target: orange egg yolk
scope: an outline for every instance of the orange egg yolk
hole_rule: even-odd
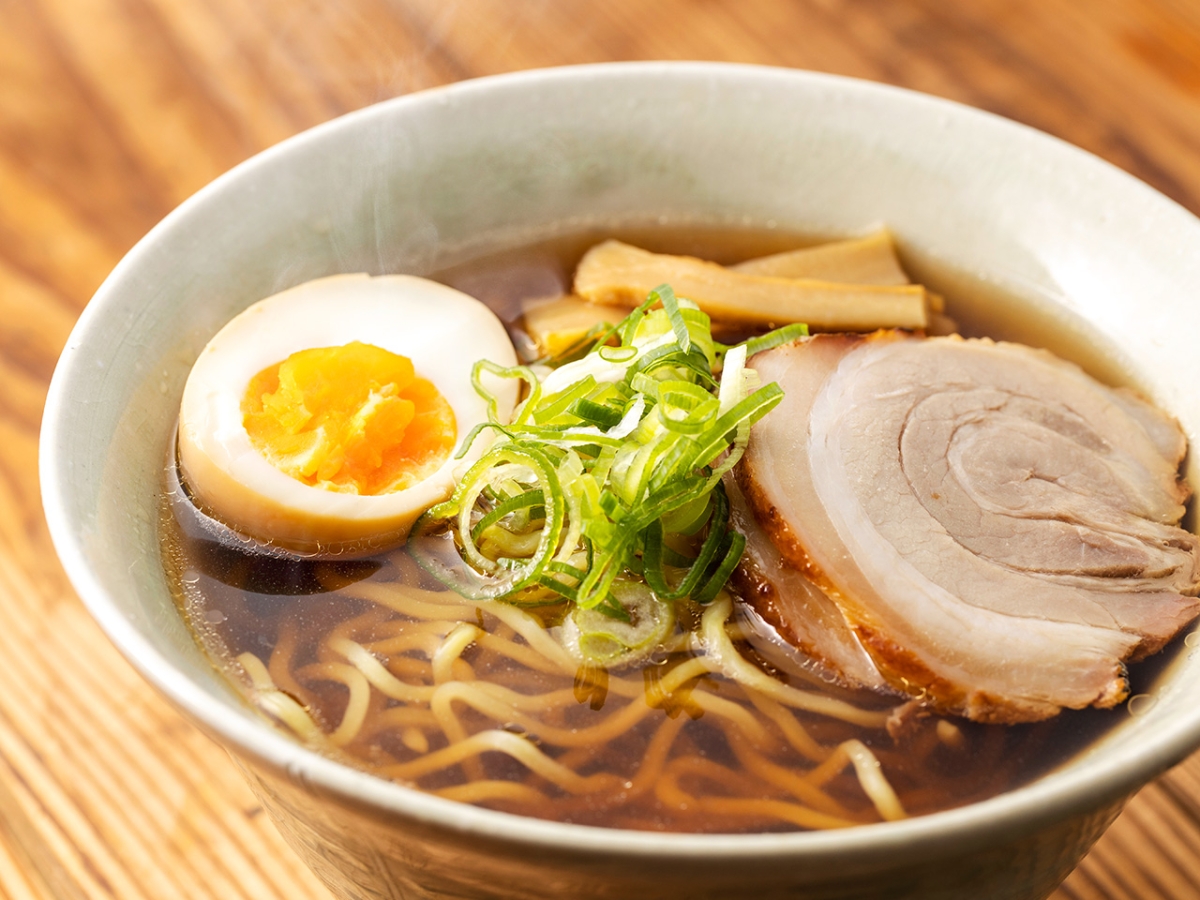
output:
[[[453,409],[431,382],[417,376],[410,359],[368,344],[354,342],[341,346],[302,350],[258,373],[249,383],[242,402],[243,423],[252,443],[275,468],[309,485],[341,492],[374,495],[403,490],[428,477],[448,459],[457,438]]]

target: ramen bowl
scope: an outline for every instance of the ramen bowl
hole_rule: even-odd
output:
[[[1047,896],[1084,854],[1134,791],[1200,746],[1200,659],[1178,647],[1132,715],[1121,709],[1106,735],[1040,779],[984,802],[908,820],[820,833],[695,835],[603,829],[525,818],[442,800],[315,755],[248,707],[199,649],[172,599],[159,552],[163,462],[188,369],[210,337],[233,315],[263,297],[312,278],[342,272],[425,273],[546,236],[614,223],[692,224],[844,235],[886,222],[898,237],[907,264],[958,299],[954,284],[972,284],[955,312],[999,321],[1006,336],[1073,350],[1105,378],[1132,382],[1179,419],[1193,443],[1200,434],[1200,363],[1191,338],[1200,332],[1200,220],[1136,180],[1086,153],[1025,127],[948,102],[876,84],[802,72],[711,64],[630,64],[539,71],[468,82],[390,101],[327,123],[254,157],[187,200],[133,249],[96,293],[71,337],[49,392],[41,449],[44,504],[56,547],[78,593],[111,639],[148,681],[232,755],[289,843],[340,898],[776,898],[1034,898]],[[1021,305],[997,311],[998,297],[1020,297]]]

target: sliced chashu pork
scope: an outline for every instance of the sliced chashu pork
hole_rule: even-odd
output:
[[[855,633],[846,623],[838,607],[820,587],[786,561],[768,534],[760,527],[736,481],[727,479],[732,524],[746,539],[746,547],[734,578],[739,593],[778,638],[800,651],[798,663],[805,669],[822,680],[848,687],[890,692],[890,687]]]
[[[1127,695],[1123,663],[1157,650],[1197,614],[1200,585],[1196,537],[1177,527],[1188,492],[1177,476],[1185,444],[1175,422],[1129,393],[1114,391],[1046,352],[992,341],[879,334],[871,337],[825,335],[758,354],[752,363],[764,383],[777,381],[786,392],[781,406],[756,426],[738,476],[756,516],[785,559],[824,588],[889,684],[938,708],[982,721],[1017,722],[1047,718],[1065,707],[1112,706]]]

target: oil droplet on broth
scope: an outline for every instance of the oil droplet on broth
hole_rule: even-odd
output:
[[[1185,647],[1193,648],[1200,647],[1200,631],[1188,634],[1184,640]]]

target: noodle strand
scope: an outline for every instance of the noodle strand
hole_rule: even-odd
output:
[[[714,670],[723,672],[732,679],[761,692],[783,704],[867,727],[884,728],[889,713],[865,710],[840,700],[796,689],[777,681],[745,660],[735,649],[725,630],[725,622],[732,610],[731,599],[726,593],[710,604],[703,614],[702,627],[707,655],[703,658],[711,661]]]
[[[464,740],[407,763],[385,767],[384,772],[391,777],[409,781],[415,781],[428,774],[486,752],[498,752],[506,754],[559,788],[573,794],[591,793],[614,789],[621,779],[610,773],[581,776],[547,756],[527,739],[511,733],[497,730],[481,731]]]

